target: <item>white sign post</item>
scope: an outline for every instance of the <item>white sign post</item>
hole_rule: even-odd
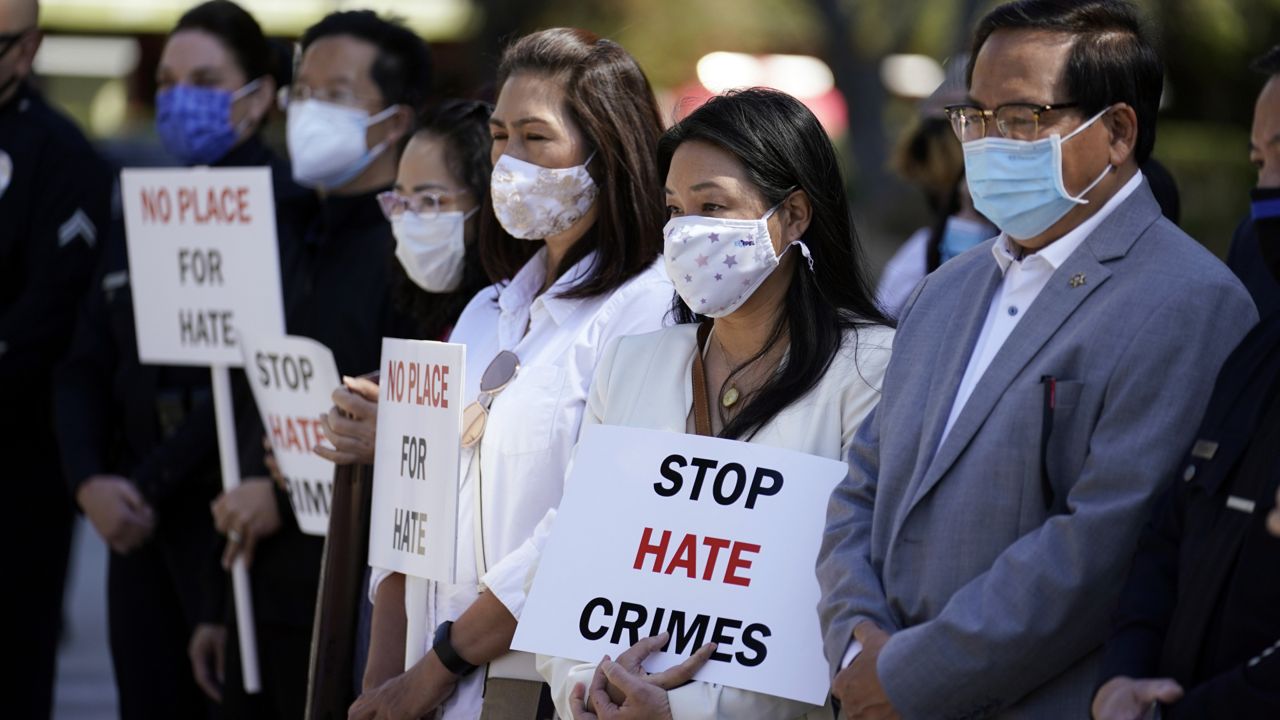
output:
[[[143,363],[210,366],[224,489],[231,490],[240,484],[228,368],[243,365],[236,333],[259,336],[284,335],[284,321],[271,173],[269,168],[201,168],[193,169],[129,169],[122,171],[121,182],[139,357]],[[245,690],[254,694],[261,689],[247,567],[240,558],[231,569]]]
[[[369,564],[412,577],[454,583],[462,406],[465,360],[465,345],[383,338],[369,545]],[[406,660],[412,662],[420,652],[423,629],[411,621],[406,638]],[[408,582],[405,593],[416,592],[422,584]]]
[[[265,338],[241,336],[241,340],[247,376],[274,456],[287,485],[291,506],[303,533],[320,536],[327,535],[333,490],[334,464],[314,453],[315,446],[332,448],[323,437],[320,420],[331,408],[333,390],[342,382],[332,352],[322,344],[310,338],[290,336]]]
[[[828,496],[847,471],[845,463],[766,446],[686,434],[596,425],[584,427],[567,486],[513,641],[513,649],[596,663],[607,653],[615,657],[640,639],[670,631],[671,641],[644,664],[653,673],[679,663],[707,642],[716,642],[719,648],[695,678],[822,706],[830,689],[816,607],[820,593],[814,567],[822,536]]]

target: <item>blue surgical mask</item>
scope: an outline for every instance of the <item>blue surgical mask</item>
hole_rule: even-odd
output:
[[[969,219],[953,215],[948,218],[946,223],[941,241],[939,245],[940,262],[944,263],[998,234],[990,224],[981,221]]]
[[[231,120],[231,106],[235,101],[256,89],[262,81],[258,78],[235,92],[220,89],[180,84],[156,94],[156,129],[166,149],[186,165],[208,165],[221,159],[238,143],[243,128],[233,124]]]
[[[1107,112],[1108,108],[1097,114],[1065,137],[1054,135],[1038,141],[1023,141],[997,137],[989,137],[963,143],[966,176],[975,209],[990,220],[1003,232],[1016,239],[1026,239],[1038,236],[1059,221],[1074,207],[1089,202],[1083,199],[1113,168],[1109,164],[1098,177],[1077,195],[1073,196],[1065,189],[1062,168],[1062,144],[1089,127]]]

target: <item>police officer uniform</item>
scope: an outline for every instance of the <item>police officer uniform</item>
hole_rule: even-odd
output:
[[[8,594],[12,646],[21,649],[22,661],[6,673],[14,693],[6,699],[6,708],[14,717],[35,718],[49,716],[62,616],[62,604],[74,511],[58,465],[51,406],[52,369],[65,350],[71,334],[78,303],[88,284],[97,258],[100,232],[108,222],[114,174],[72,121],[53,109],[27,81],[17,82],[15,94],[0,107],[0,387],[4,387],[4,412],[0,412],[0,452],[8,466],[4,474],[9,516],[1,523],[14,591]]]

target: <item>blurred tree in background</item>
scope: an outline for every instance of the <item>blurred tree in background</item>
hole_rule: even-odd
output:
[[[900,133],[914,120],[915,101],[889,96],[879,78],[880,59],[892,53],[921,53],[941,61],[968,46],[972,26],[982,13],[999,3],[984,0],[554,0],[490,0],[480,37],[490,58],[497,55],[501,37],[554,25],[578,25],[617,40],[637,57],[658,89],[674,89],[691,81],[697,60],[713,50],[817,55],[830,66],[849,107],[850,128],[847,138],[836,138],[847,163],[861,231],[881,261],[921,221],[923,206],[913,192],[889,176],[885,158]],[[1280,40],[1280,0],[1136,0],[1149,19],[1167,66],[1166,92],[1155,155],[1173,171],[1182,193],[1184,229],[1222,255],[1236,222],[1244,215],[1254,177],[1246,156],[1254,99],[1263,81],[1248,70],[1249,61]]]

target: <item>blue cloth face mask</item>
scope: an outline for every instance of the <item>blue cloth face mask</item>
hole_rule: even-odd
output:
[[[1008,235],[1016,239],[1026,239],[1038,236],[1054,225],[1074,207],[1089,202],[1083,199],[1113,168],[1109,164],[1098,177],[1076,196],[1071,195],[1064,186],[1062,166],[1062,144],[1090,126],[1107,112],[1108,107],[1064,137],[1056,134],[1042,140],[1025,141],[996,137],[989,137],[963,143],[967,181],[975,209]]]
[[[948,217],[939,247],[940,262],[944,263],[998,234],[989,224],[978,220],[968,219],[953,215]]]
[[[256,89],[261,83],[260,78],[233,92],[221,89],[180,84],[156,94],[156,128],[166,150],[187,165],[207,165],[222,159],[239,141],[243,126],[238,127],[231,122],[231,107],[234,102]]]

